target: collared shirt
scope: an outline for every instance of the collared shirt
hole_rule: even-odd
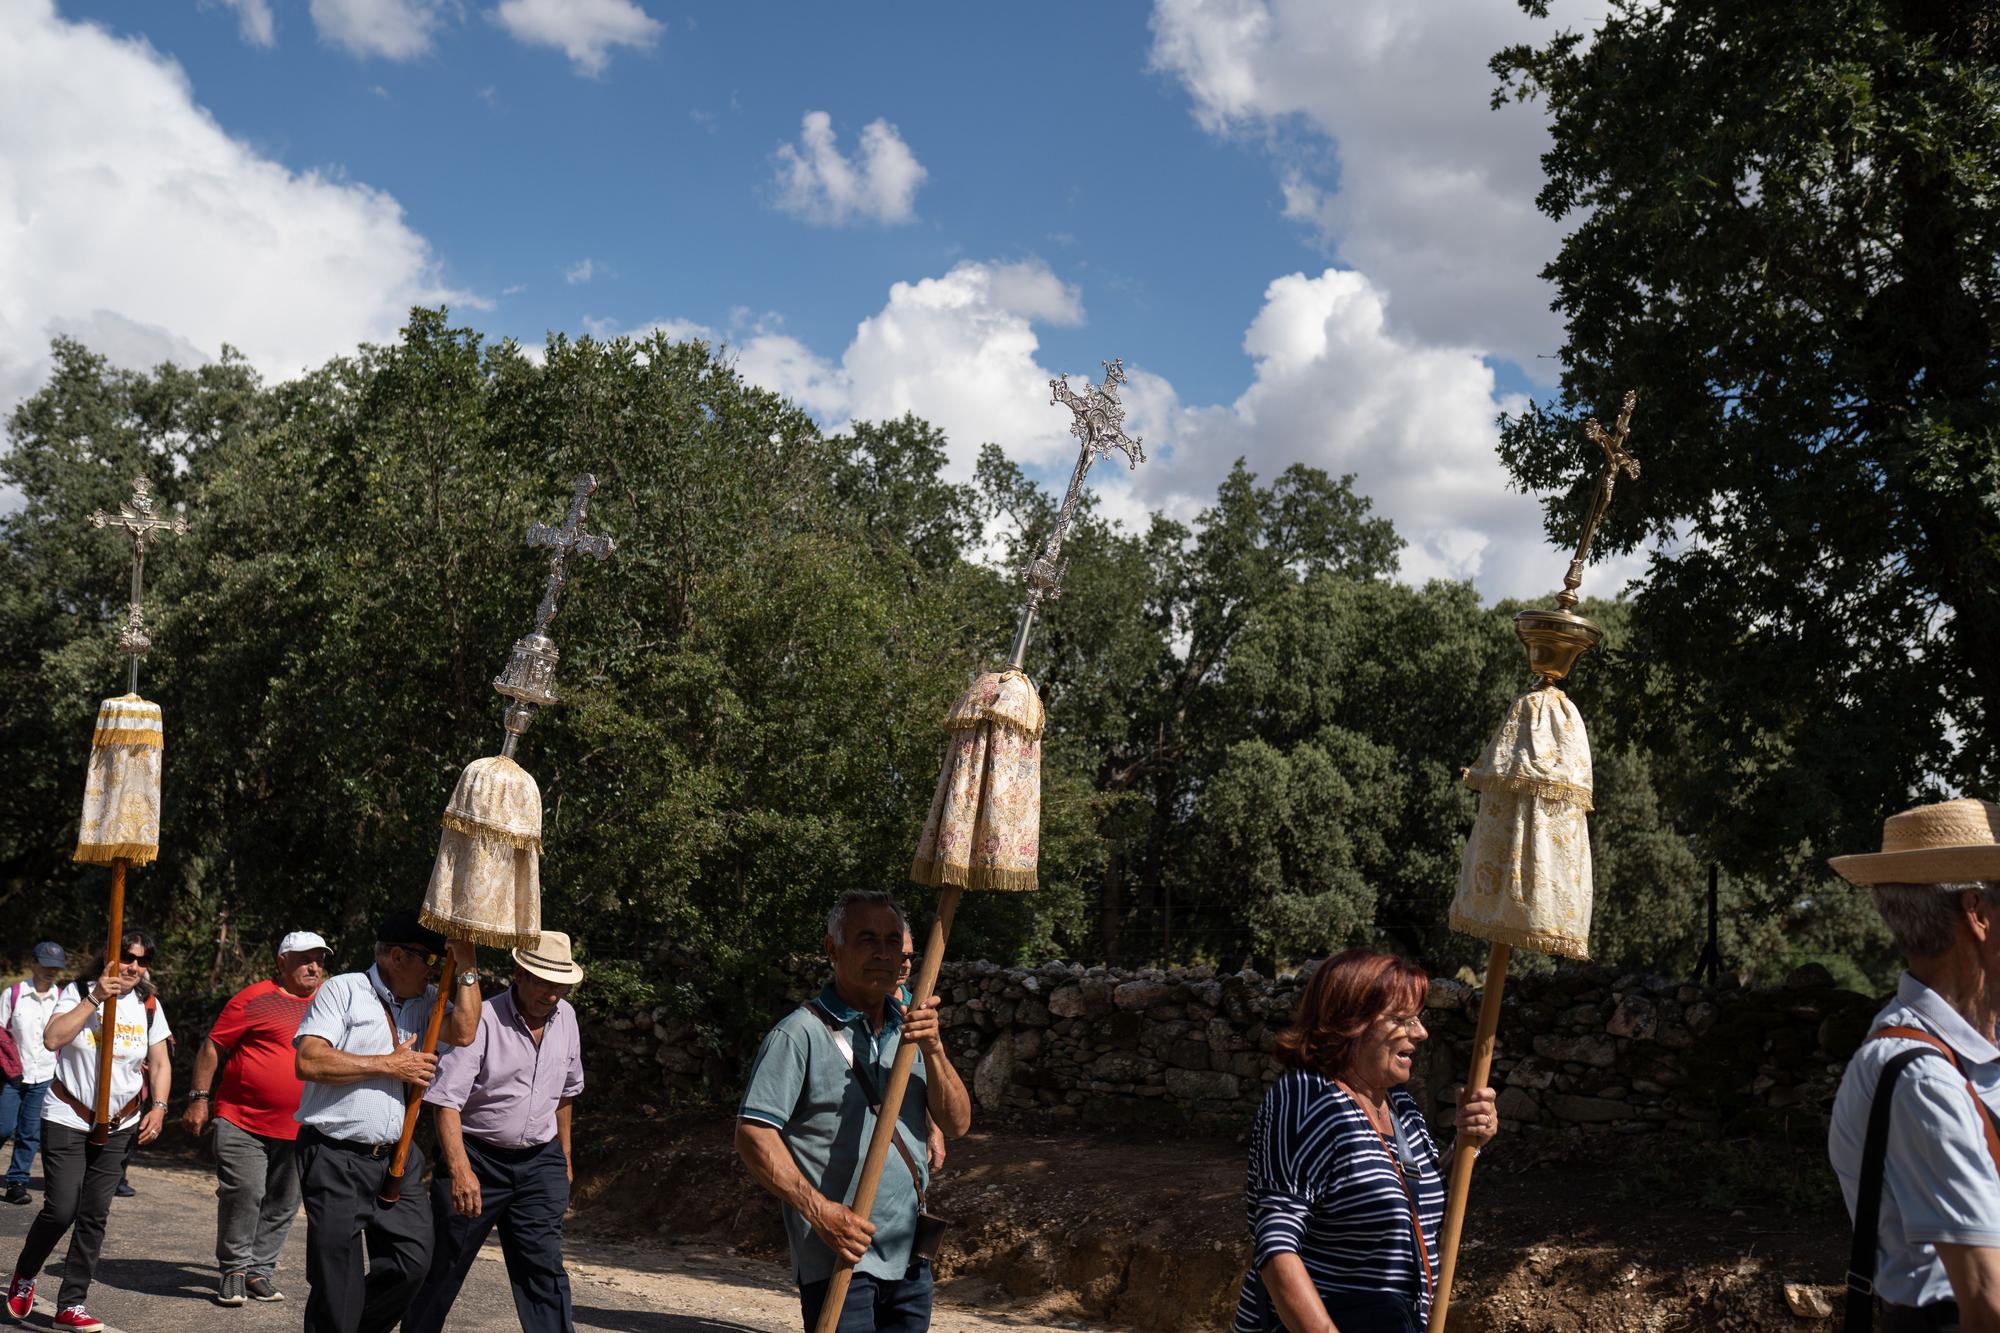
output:
[[[738,1118],[778,1129],[805,1179],[824,1196],[851,1205],[876,1118],[849,1062],[822,1021],[803,1006],[780,1019],[766,1037],[754,1061]],[[920,1187],[893,1151],[881,1176],[871,1218],[877,1229],[856,1270],[889,1280],[901,1279],[910,1267]],[[865,1015],[845,1003],[830,982],[817,997],[845,1031],[861,1069],[872,1077],[877,1094],[886,1089],[901,1030],[901,1013],[891,1005],[881,1033],[875,1032]],[[927,1185],[927,1088],[923,1053],[918,1051],[898,1118],[898,1133]],[[835,1268],[834,1254],[788,1204],[783,1210],[796,1275],[802,1284],[827,1278]]]
[[[556,1111],[561,1100],[579,1095],[584,1085],[579,1028],[573,1008],[559,1000],[537,1044],[518,1010],[513,988],[484,1002],[476,1035],[470,1045],[452,1049],[440,1058],[436,1077],[423,1098],[432,1105],[461,1111],[461,1132],[481,1142],[501,1148],[524,1148],[546,1143],[556,1136]]]
[[[114,1115],[146,1086],[146,1060],[152,1046],[167,1041],[171,1034],[164,1007],[155,999],[150,1013],[140,995],[130,991],[119,997],[114,1013],[114,1036],[109,1109]],[[59,1015],[78,1005],[87,1005],[91,1014],[80,1031],[56,1053],[55,1075],[64,1090],[86,1106],[94,1106],[97,1085],[102,1007],[87,1000],[90,983],[64,985],[56,1007]],[[51,1096],[45,1101],[44,1120],[83,1132],[91,1126],[59,1097]],[[120,1131],[138,1122],[143,1112],[136,1108],[113,1128]]]
[[[1948,1278],[1934,1247],[1939,1243],[2000,1248],[2000,1176],[1986,1146],[1980,1112],[1965,1089],[1968,1078],[1986,1105],[2000,1111],[2000,1050],[1934,991],[1905,972],[1894,1001],[1876,1016],[1872,1030],[1892,1025],[1924,1028],[1942,1039],[1959,1055],[1963,1075],[1942,1058],[1920,1057],[1901,1073],[1894,1098],[1878,1227],[1880,1250],[1874,1284],[1881,1298],[1894,1304],[1914,1306],[1954,1299]],[[1891,1057],[1923,1044],[1907,1039],[1889,1038],[1865,1042],[1850,1061],[1836,1095],[1829,1137],[1829,1155],[1852,1217],[1855,1206],[1865,1131],[1881,1071]]]
[[[294,1049],[306,1038],[317,1035],[342,1052],[360,1055],[388,1055],[402,1042],[422,1033],[438,995],[434,984],[412,999],[398,1000],[373,965],[364,973],[341,974],[322,982],[293,1039]],[[369,1143],[391,1143],[400,1137],[404,1115],[406,1083],[386,1075],[348,1084],[304,1082],[297,1122],[330,1137]],[[385,1005],[394,1013],[395,1028],[392,1033]]]
[[[22,1080],[25,1085],[47,1082],[55,1076],[56,1054],[45,1049],[43,1035],[49,1019],[55,1015],[58,998],[63,987],[52,984],[46,994],[37,992],[31,980],[17,983],[0,993],[0,1023],[13,1035],[23,1066]]]

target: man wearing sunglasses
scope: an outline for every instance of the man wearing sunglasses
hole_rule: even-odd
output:
[[[475,1037],[482,1005],[474,945],[427,930],[410,910],[385,917],[377,929],[374,963],[367,971],[337,975],[322,982],[294,1037],[296,1073],[304,1083],[297,1119],[300,1126],[296,1150],[307,1221],[307,1280],[311,1289],[302,1324],[307,1333],[376,1333],[396,1325],[428,1270],[433,1246],[432,1213],[419,1182],[425,1167],[422,1151],[412,1144],[403,1177],[411,1185],[393,1206],[377,1202],[402,1127],[406,1097],[419,1097],[436,1072],[436,1056],[416,1050],[434,1004],[443,1001],[429,979],[448,954],[453,987],[439,1045],[464,1046]]]

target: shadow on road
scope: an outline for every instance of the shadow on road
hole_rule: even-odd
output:
[[[761,1333],[753,1326],[703,1318],[575,1305],[573,1312],[579,1325],[614,1333]]]
[[[217,1292],[217,1276],[213,1268],[199,1268],[181,1262],[134,1257],[105,1256],[100,1262],[94,1276],[94,1282],[141,1294],[198,1298],[212,1301]],[[59,1271],[59,1265],[51,1265],[51,1271]]]

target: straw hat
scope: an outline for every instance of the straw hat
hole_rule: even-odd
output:
[[[1929,884],[1981,880],[2000,880],[2000,805],[1977,799],[1960,799],[1912,808],[1884,820],[1881,852],[1829,858],[1835,872],[1858,886],[1891,883]]]
[[[574,961],[570,937],[564,932],[542,931],[534,949],[515,948],[511,952],[517,964],[532,974],[545,980],[561,984],[574,984],[582,980],[585,971]]]

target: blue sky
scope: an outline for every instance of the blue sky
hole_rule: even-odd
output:
[[[392,332],[411,300],[447,300],[475,327],[537,345],[547,330],[612,334],[660,326],[729,343],[745,375],[795,397],[829,425],[912,409],[946,426],[959,469],[990,438],[1050,479],[1066,473],[1064,414],[1046,405],[1050,374],[1096,375],[1100,358],[1122,356],[1134,373],[1127,400],[1155,455],[1141,472],[1102,479],[1105,505],[1135,522],[1151,508],[1191,514],[1237,455],[1267,474],[1294,460],[1350,472],[1412,541],[1404,577],[1471,577],[1488,596],[1537,594],[1557,582],[1562,558],[1541,544],[1536,502],[1508,492],[1493,456],[1493,415],[1548,387],[1561,334],[1536,274],[1560,232],[1531,209],[1542,130],[1534,110],[1486,111],[1485,57],[1504,42],[1548,35],[1498,1],[1184,0],[1073,5],[684,5],[648,0],[14,0],[0,18],[0,211],[24,218],[12,262],[1,253],[0,389],[8,402],[39,382],[48,335],[71,331],[132,365],[209,356],[228,340],[274,378]]]

